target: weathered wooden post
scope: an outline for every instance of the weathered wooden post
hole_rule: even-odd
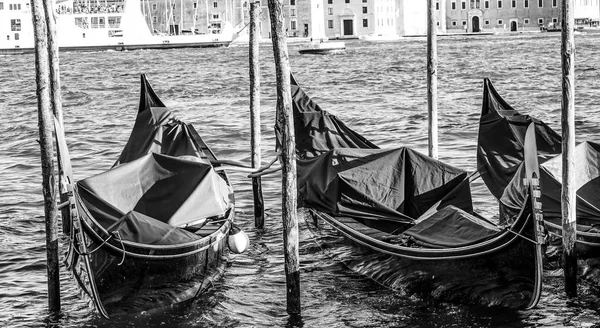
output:
[[[277,81],[277,113],[276,117],[278,124],[282,128],[281,153],[280,159],[282,167],[282,208],[284,235],[284,248],[287,294],[287,312],[296,315],[301,314],[300,298],[299,253],[299,243],[297,209],[296,173],[294,127],[290,85],[290,69],[286,36],[284,32],[283,0],[268,0],[270,15],[273,47]]]
[[[34,26],[35,44],[35,59],[38,108],[39,141],[41,152],[42,181],[44,204],[47,257],[48,298],[50,311],[55,312],[60,310],[60,293],[58,245],[57,204],[56,205],[53,157],[53,127],[53,121],[51,111],[50,88],[49,84],[50,78],[50,68],[48,48],[48,32],[43,0],[32,0],[32,18]]]
[[[438,134],[437,111],[437,68],[438,64],[437,51],[437,33],[435,0],[427,0],[428,26],[427,49],[427,89],[428,111],[428,142],[429,156],[435,159],[438,159]]]
[[[254,169],[261,167],[261,134],[260,103],[260,72],[259,49],[257,23],[259,19],[260,1],[252,1],[250,4],[250,13],[249,36],[250,43],[249,50],[249,56],[250,66],[249,70],[250,80],[250,109],[251,131],[251,164]],[[254,203],[254,209],[255,227],[262,229],[264,226],[264,205],[261,182],[261,177],[252,177],[252,184]]]
[[[574,63],[575,44],[574,39],[574,0],[562,0],[562,29],[561,34],[562,38],[561,55],[562,77],[562,114],[561,118],[562,136],[562,184],[561,199],[563,238],[563,250],[565,289],[567,296],[573,297],[577,296],[577,256],[575,248],[576,238],[576,196],[574,152],[575,147],[574,104],[574,92],[575,88]]]

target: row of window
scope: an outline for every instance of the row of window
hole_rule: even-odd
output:
[[[290,5],[294,5],[295,4],[295,0],[290,0]],[[333,4],[333,0],[328,0],[328,4]],[[344,0],[344,3],[350,3],[350,0]],[[362,3],[367,3],[367,0],[362,0]]]
[[[8,9],[9,10],[21,10],[21,5],[20,3],[18,4],[9,4]],[[4,10],[4,2],[0,2],[0,10]]]
[[[523,21],[524,26],[525,25],[529,25],[530,23],[530,19],[526,17]],[[538,18],[538,24],[543,26],[544,22],[544,18]],[[504,24],[504,20],[502,19],[498,19],[497,21],[497,25],[502,25]],[[455,21],[452,21],[451,24],[453,26],[457,26],[459,22]],[[490,25],[490,20],[485,20],[483,25]],[[554,23],[558,23],[558,18],[552,18],[552,22]],[[463,24],[461,25],[466,26],[468,21],[464,20],[460,22]]]
[[[480,9],[480,0],[472,0],[468,9],[467,6],[467,1],[461,1],[461,8],[459,8],[463,10],[470,9]],[[518,4],[517,3],[522,1],[523,5],[523,8],[530,8],[530,2],[535,2],[535,0],[506,0],[510,2],[510,8],[517,8]],[[496,8],[501,10],[504,6],[503,0],[496,0]],[[490,9],[490,0],[483,0],[484,5],[483,8],[486,9]],[[457,10],[457,1],[451,1],[451,10]],[[537,0],[537,8],[543,8],[544,0]],[[552,0],[552,8],[558,7],[558,0]],[[439,2],[437,2],[436,7],[439,11]]]
[[[334,9],[333,7],[329,7],[328,10],[328,15],[333,15]],[[367,14],[368,12],[368,7],[362,7],[362,12],[363,14]],[[291,9],[290,12],[293,13],[294,11],[294,9]],[[295,14],[291,14],[291,16],[295,16]]]
[[[220,15],[218,14],[211,14],[210,17],[213,20],[218,20],[220,19]],[[152,19],[153,23],[158,23],[158,16],[152,16]],[[173,22],[179,22],[179,16],[173,16]],[[197,21],[200,20],[200,15],[194,15],[193,19]]]

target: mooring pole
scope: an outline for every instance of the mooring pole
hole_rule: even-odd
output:
[[[575,145],[575,131],[574,120],[575,116],[574,101],[575,82],[574,67],[575,44],[574,39],[574,5],[573,0],[562,0],[562,29],[561,34],[562,38],[561,55],[562,77],[562,114],[561,118],[562,134],[562,189],[561,194],[562,202],[563,254],[565,289],[567,296],[573,297],[577,296],[577,256],[575,248],[576,238],[576,197],[574,153]]]
[[[250,4],[250,13],[249,36],[250,43],[249,50],[249,56],[250,66],[249,70],[250,80],[250,109],[251,131],[251,164],[254,169],[261,167],[261,134],[260,103],[260,72],[259,49],[257,23],[259,19],[260,1],[252,1]],[[252,177],[252,184],[254,204],[254,209],[255,227],[261,229],[264,227],[264,202],[262,192],[261,177]]]
[[[437,68],[438,64],[437,49],[437,41],[436,8],[436,0],[427,0],[428,7],[427,11],[428,15],[427,57],[427,90],[428,112],[428,142],[429,156],[435,159],[438,159],[438,142],[437,103]]]
[[[53,123],[51,110],[50,87],[50,68],[48,48],[48,32],[43,0],[31,0],[35,40],[35,59],[38,108],[39,141],[41,152],[42,181],[44,204],[47,257],[48,298],[50,311],[55,312],[60,310],[60,294],[58,244],[57,203],[56,205],[52,139]]]
[[[297,205],[295,147],[294,127],[290,85],[290,69],[286,36],[284,32],[283,0],[268,0],[270,15],[273,47],[277,81],[277,117],[278,125],[282,127],[281,154],[280,160],[282,167],[282,208],[284,235],[283,234],[287,293],[287,310],[289,314],[297,315],[301,314],[300,298],[299,253],[299,241],[298,228]]]

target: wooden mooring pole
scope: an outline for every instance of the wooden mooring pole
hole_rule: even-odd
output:
[[[39,141],[41,152],[42,180],[44,203],[46,237],[47,259],[48,299],[50,311],[55,312],[60,311],[60,291],[59,272],[57,211],[53,158],[53,122],[51,110],[51,99],[50,82],[51,78],[48,45],[48,28],[43,0],[32,0],[31,5],[35,39],[35,59],[38,108]]]
[[[437,49],[437,43],[436,4],[436,0],[427,0],[428,25],[427,44],[427,90],[428,112],[428,144],[429,156],[435,159],[438,159],[438,142],[437,103],[437,68],[438,64]]]
[[[261,130],[260,107],[260,70],[259,53],[258,32],[257,23],[259,19],[260,1],[253,1],[250,3],[249,46],[249,57],[250,65],[249,69],[250,81],[250,109],[251,131],[251,164],[255,170],[261,166]],[[264,227],[264,202],[262,192],[261,176],[252,178],[252,184],[254,204],[254,209],[255,227],[261,229]]]
[[[287,42],[284,30],[283,0],[268,0],[271,24],[272,40],[277,82],[277,113],[276,118],[282,129],[281,152],[280,159],[282,167],[282,210],[284,234],[284,249],[287,295],[287,313],[299,316],[301,312],[300,299],[299,250],[298,219],[297,214],[297,200],[295,146],[293,113],[292,109],[290,83],[290,72]]]
[[[562,0],[562,29],[561,34],[562,38],[561,55],[562,77],[562,114],[561,118],[562,132],[562,184],[561,199],[563,238],[563,254],[565,289],[567,296],[573,297],[577,296],[577,256],[575,248],[576,236],[576,197],[574,153],[575,145],[575,131],[574,120],[575,116],[574,103],[575,80],[574,71],[574,56],[575,52],[574,31],[574,0]]]

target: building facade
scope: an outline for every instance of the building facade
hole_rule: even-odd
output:
[[[510,32],[540,30],[540,29],[559,24],[562,4],[560,0],[447,0],[446,5],[447,20],[446,25],[448,32]]]
[[[242,29],[248,21],[248,2],[245,0],[141,0],[141,10],[151,31],[157,34],[168,34],[172,35],[185,34],[215,34],[220,33],[227,29],[233,31],[237,29]]]

